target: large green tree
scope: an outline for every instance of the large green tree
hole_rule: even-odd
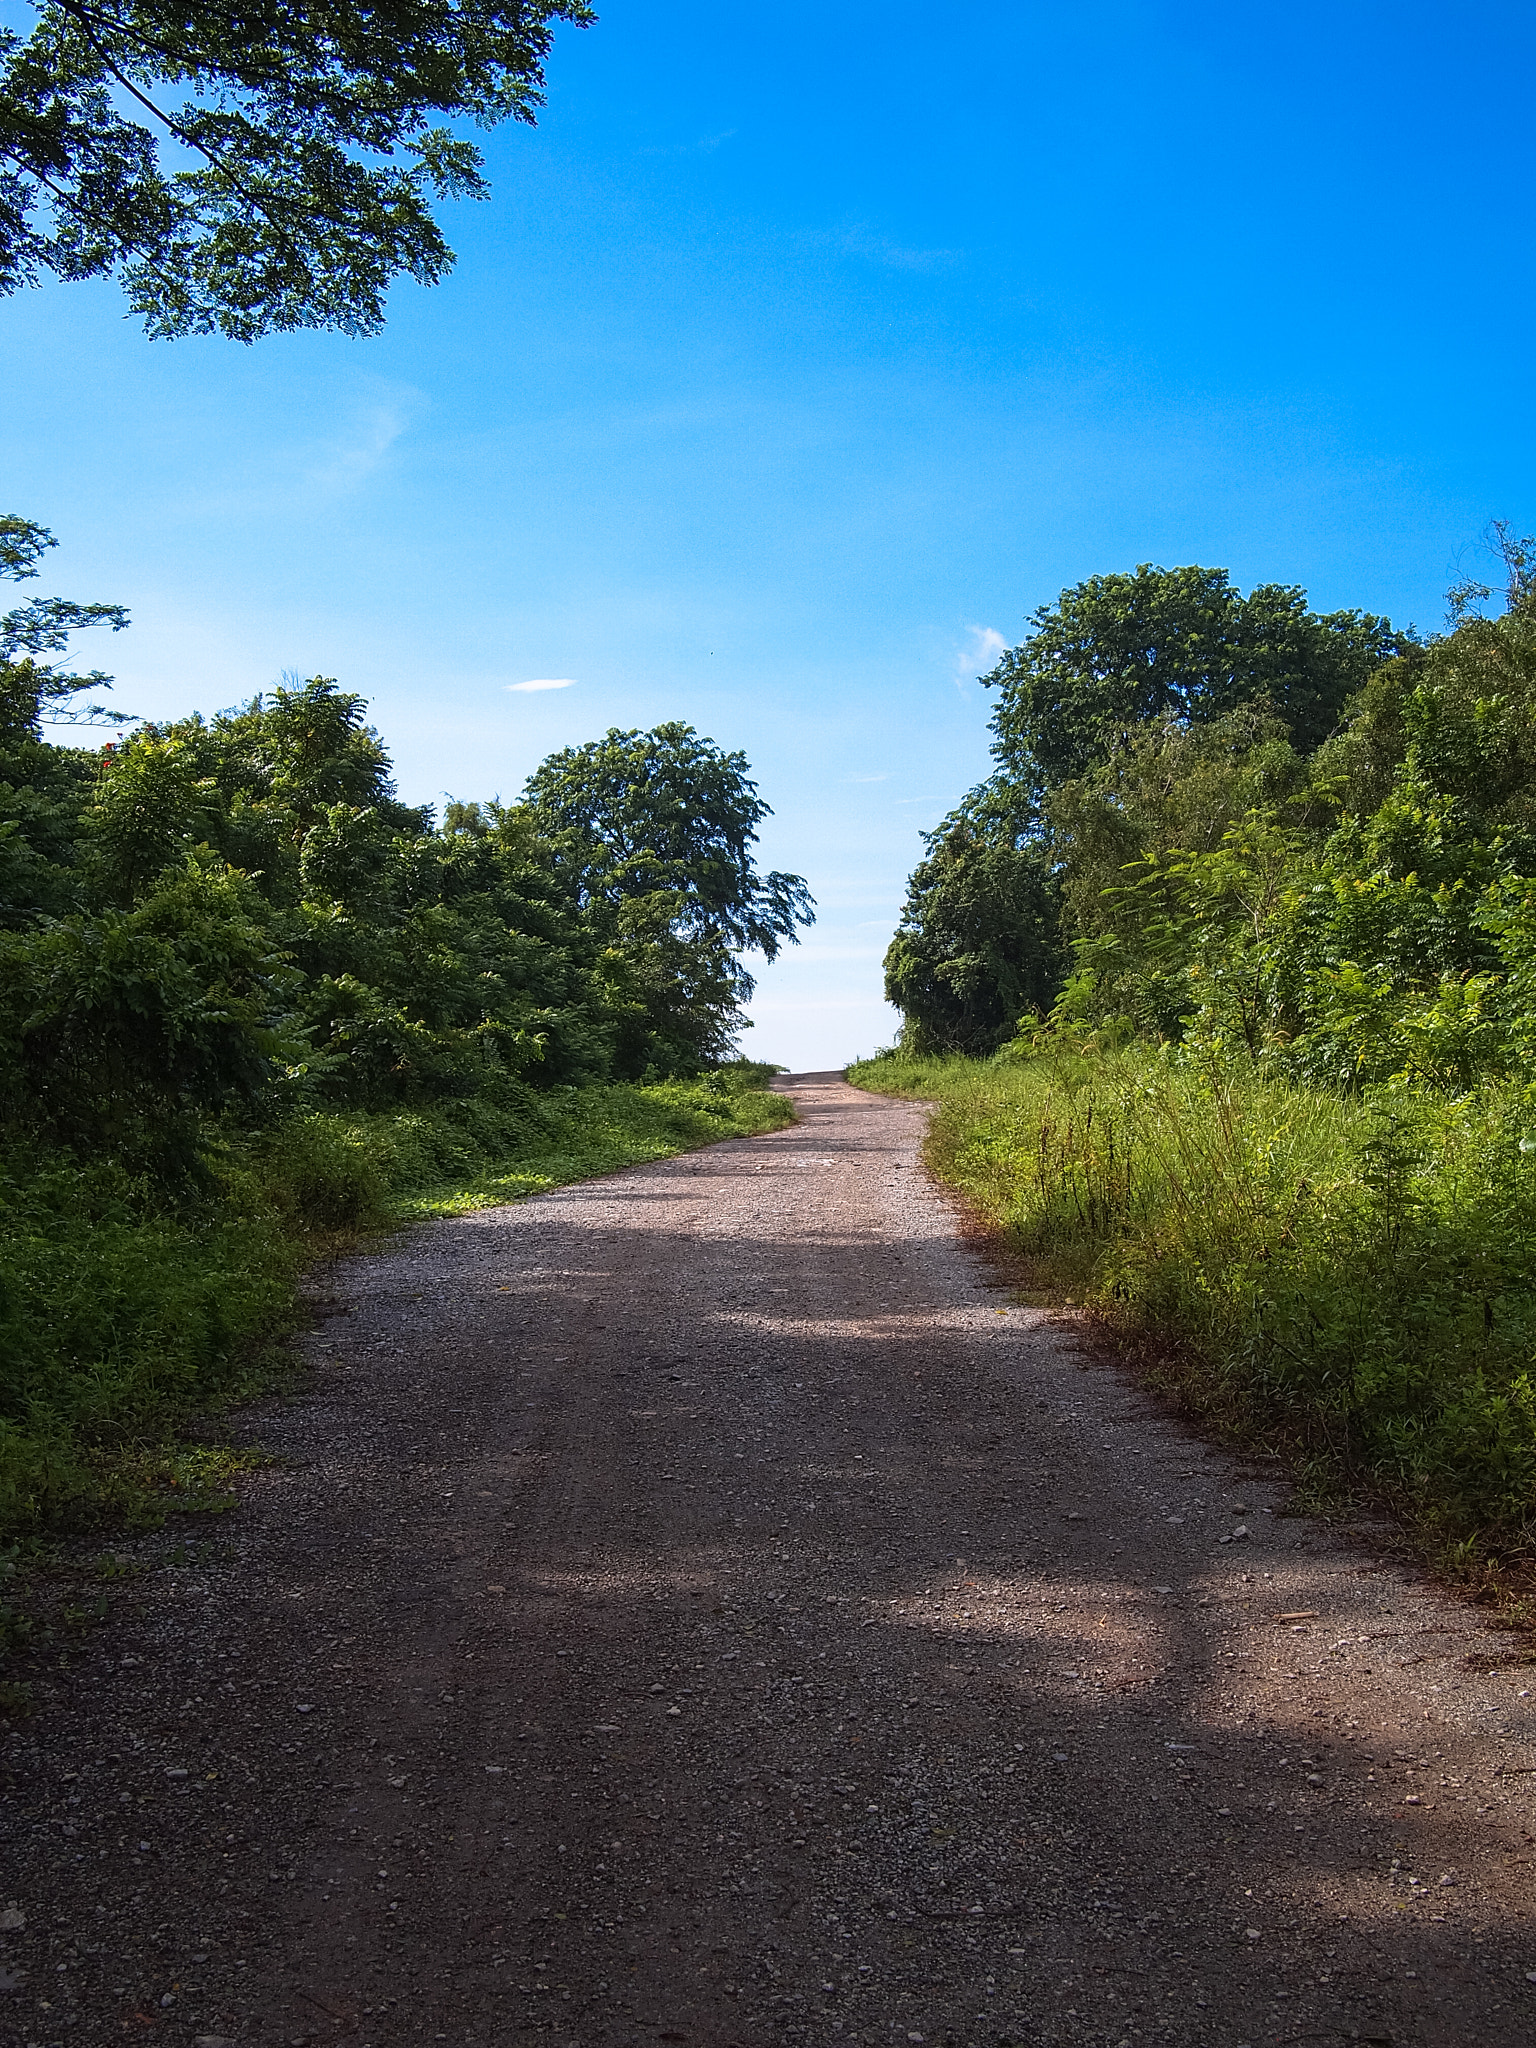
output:
[[[998,772],[929,836],[886,962],[887,994],[904,1012],[906,1040],[923,1049],[985,1054],[1009,1036],[1021,1013],[1051,1006],[1072,943],[1136,914],[1114,896],[1122,865],[1192,832],[1197,845],[1220,834],[1257,792],[1290,787],[1315,749],[1339,726],[1348,700],[1417,645],[1384,619],[1358,610],[1316,615],[1299,587],[1269,584],[1243,595],[1225,570],[1190,565],[1167,570],[1143,564],[1132,572],[1089,578],[1031,615],[1031,630],[982,681],[1000,694],[992,723]]]
[[[589,930],[625,960],[637,1027],[631,1059],[684,1072],[724,1055],[742,1024],[741,1009],[755,986],[739,955],[754,950],[770,961],[813,920],[812,898],[802,877],[787,873],[760,874],[755,863],[756,827],[772,813],[749,778],[745,755],[725,752],[685,724],[670,721],[649,732],[610,730],[602,740],[554,754],[530,777],[525,796],[532,815],[555,847],[559,864]]]
[[[431,203],[486,192],[480,152],[448,123],[532,122],[543,98],[543,68],[557,19],[584,26],[596,17],[582,0],[143,0],[34,0],[37,22],[29,37],[0,26],[0,292],[55,274],[68,279],[116,275],[152,337],[218,332],[245,342],[269,332],[315,327],[365,335],[381,327],[386,289],[402,273],[432,285],[453,263]]]
[[[975,791],[931,833],[923,834],[927,852],[910,879],[902,919],[884,960],[886,995],[905,1017],[903,1044],[914,1053],[986,1056],[1013,1037],[1025,1012],[1049,1008],[1060,980],[1063,951],[1059,937],[1059,889],[1031,806],[1018,790],[991,782]]]
[[[1310,752],[1336,727],[1347,699],[1409,643],[1386,619],[1356,610],[1315,615],[1299,587],[1259,585],[1245,598],[1224,570],[1190,565],[1169,570],[1142,564],[1133,572],[1091,577],[1032,614],[1030,631],[982,681],[1000,692],[993,723],[1002,775],[1037,796],[1101,763],[1131,736],[1160,720],[1186,725],[1206,724],[1259,701],[1274,713],[1299,751]]]

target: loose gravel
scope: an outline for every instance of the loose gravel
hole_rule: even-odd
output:
[[[242,1425],[277,1454],[226,1522],[144,1539],[127,1609],[41,1678],[38,1712],[11,1732],[0,1897],[0,2040],[12,2044],[285,2042],[627,2044],[1064,2044],[1361,2042],[1523,2048],[1536,2036],[1532,1671],[1510,1642],[1375,1545],[1287,1512],[1287,1487],[1200,1441],[1057,1321],[1013,1304],[918,1165],[924,1112],[815,1075],[792,1081],[799,1125],[416,1231],[325,1276],[301,1397]]]

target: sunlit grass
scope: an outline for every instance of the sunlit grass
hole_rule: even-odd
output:
[[[994,1225],[1045,1298],[1083,1302],[1198,1407],[1253,1441],[1267,1438],[1309,1467],[1313,1487],[1386,1493],[1458,1560],[1529,1558],[1536,1546],[1536,1161],[1524,1095],[1490,1087],[1456,1100],[1403,1089],[1345,1097],[1289,1084],[1253,1065],[1184,1061],[1152,1047],[1096,1055],[1063,1048],[1028,1060],[914,1062],[891,1056],[850,1070],[857,1085],[936,1101],[928,1148],[929,1163]]]

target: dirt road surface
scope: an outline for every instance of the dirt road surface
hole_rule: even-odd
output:
[[[278,1455],[227,1522],[146,1542],[128,1616],[88,1636],[13,1736],[0,1894],[0,2038],[9,2043],[601,2044],[1063,2044],[1363,2042],[1525,2048],[1536,2038],[1532,1688],[1508,1641],[1385,1555],[1285,1512],[1286,1489],[1198,1440],[1041,1314],[1010,1304],[918,1164],[924,1113],[814,1075],[793,1082],[799,1126],[417,1231],[329,1275],[301,1398],[247,1422]]]

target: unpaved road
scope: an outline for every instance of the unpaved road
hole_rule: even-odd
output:
[[[917,1164],[923,1112],[814,1075],[794,1082],[800,1126],[419,1231],[332,1274],[303,1397],[247,1425],[281,1454],[228,1523],[154,1538],[128,1615],[89,1636],[13,1739],[5,1873],[0,2037],[9,2043],[244,2042],[639,2044],[1039,2044],[1379,2042],[1525,2048],[1536,2038],[1530,1668],[1472,1669],[1508,1643],[1397,1565],[1284,1511],[1285,1490],[1197,1441],[1038,1314],[1008,1305]]]

